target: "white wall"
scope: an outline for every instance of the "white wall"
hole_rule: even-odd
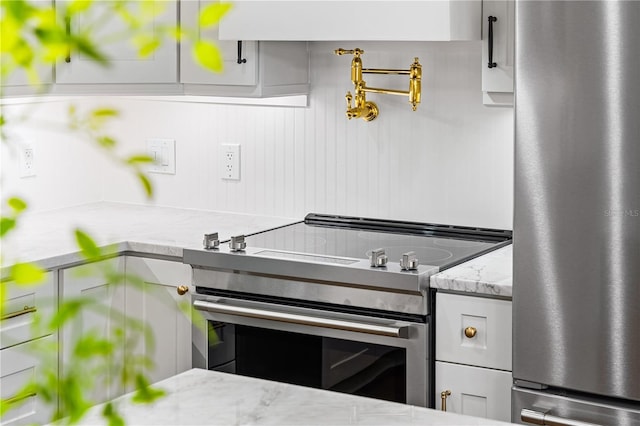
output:
[[[88,139],[69,129],[69,107],[75,104],[80,115],[92,107],[91,99],[66,99],[39,101],[31,98],[22,100],[11,100],[9,104],[2,105],[2,114],[7,121],[0,147],[1,166],[0,196],[3,201],[10,196],[19,196],[28,202],[30,211],[42,211],[94,201],[102,200],[103,175],[108,170],[109,162],[105,157]],[[18,151],[25,146],[34,148],[36,176],[19,178]]]
[[[481,69],[481,47],[479,42],[435,43],[319,43],[311,43],[312,88],[309,108],[241,106],[108,98],[99,101],[120,108],[123,120],[113,130],[126,151],[143,151],[147,137],[171,138],[176,140],[177,162],[175,175],[152,175],[156,190],[154,202],[159,205],[293,217],[300,217],[309,212],[330,213],[488,227],[512,228],[513,150],[513,109],[483,107],[480,81]],[[350,80],[350,58],[333,56],[333,48],[363,47],[365,67],[407,68],[416,55],[423,65],[422,103],[414,113],[405,98],[386,95],[369,95],[380,107],[380,116],[372,122],[348,121],[344,115],[346,90],[353,90]],[[84,162],[85,151],[73,151],[68,156],[78,158],[79,164],[69,164],[63,173],[89,177],[77,196],[65,195],[65,202],[76,203],[79,199],[142,202],[141,192],[131,177],[120,170],[93,159]],[[239,143],[242,147],[242,178],[240,182],[223,181],[219,176],[218,153],[220,143]],[[371,86],[407,89],[407,76],[364,76]],[[56,177],[55,182],[42,182],[45,175],[38,177],[43,189],[33,192],[35,198],[50,197],[53,191],[67,191],[68,178]],[[94,178],[99,169],[104,178],[96,190]],[[48,202],[39,204],[44,209],[52,204]]]

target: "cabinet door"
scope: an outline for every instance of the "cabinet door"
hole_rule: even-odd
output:
[[[141,341],[135,352],[148,356],[154,363],[154,369],[146,373],[153,383],[191,368],[191,319],[179,307],[180,303],[190,306],[190,298],[189,293],[182,295],[177,294],[177,287],[183,285],[189,286],[191,282],[191,267],[182,263],[162,260],[133,257],[126,257],[126,272],[128,279],[126,298],[126,312],[128,317],[142,321],[150,327],[153,335],[153,341]]]
[[[45,319],[51,315],[55,306],[57,290],[57,281],[54,273],[48,272],[43,283],[32,286],[19,286],[12,284],[6,285],[6,298],[2,309],[0,327],[0,348],[12,346],[42,336],[47,333],[42,330],[34,330],[33,325],[36,314]]]
[[[513,105],[513,75],[515,55],[514,41],[515,37],[515,0],[484,0],[483,5],[482,81],[483,101],[485,105]],[[493,49],[492,62],[496,65],[489,68],[489,16],[497,19],[492,23],[493,31]]]
[[[40,343],[50,345],[56,338],[55,334],[46,337],[1,350],[0,355],[0,395],[3,405],[7,404],[8,411],[0,419],[2,425],[44,424],[51,420],[52,413],[56,410],[55,406],[46,404],[35,394],[24,397],[17,397],[16,395],[24,385],[33,380],[42,381],[40,377],[43,360],[37,356],[37,350],[36,345]]]
[[[115,41],[110,41],[126,30],[121,21],[107,12],[109,1],[93,2],[88,12],[78,16],[70,25],[70,31],[91,31],[92,37],[102,41],[100,46],[109,58],[110,66],[104,67],[91,60],[73,54],[65,60],[61,60],[56,63],[56,84],[127,83],[177,83],[178,73],[178,46],[175,40],[164,39],[162,45],[148,57],[140,58],[128,37]],[[177,1],[145,0],[147,2],[153,1],[159,12],[153,23],[154,35],[159,35],[159,26],[177,25]],[[140,13],[138,9],[143,2],[128,2],[132,15]]]
[[[510,301],[443,293],[437,292],[436,297],[436,359],[440,361],[446,361],[512,371],[512,313]]]
[[[180,2],[180,20],[182,25],[187,28],[197,28],[199,37],[210,41],[214,41],[220,50],[224,59],[224,72],[216,73],[205,69],[197,64],[192,54],[193,43],[189,40],[182,41],[180,55],[180,82],[187,84],[207,84],[252,86],[257,84],[258,61],[257,42],[253,41],[242,41],[242,58],[247,62],[238,63],[238,40],[232,40],[218,41],[218,27],[199,30],[198,25],[198,18],[201,10],[208,5],[216,2],[216,0],[193,0]]]
[[[111,283],[102,272],[107,268],[114,273],[122,275],[124,271],[124,261],[123,257],[119,257],[98,262],[65,269],[60,272],[60,300],[64,302],[73,299],[82,298],[96,302],[92,309],[83,309],[72,323],[64,327],[61,332],[61,374],[65,374],[68,368],[72,368],[75,357],[74,352],[75,343],[78,337],[90,331],[96,332],[100,338],[109,338],[116,329],[124,327],[121,320],[125,310],[125,283]],[[123,387],[114,367],[115,363],[123,360],[114,360],[107,365],[95,365],[99,370],[99,375],[92,378],[95,384],[89,397],[94,403],[103,402],[123,394]]]
[[[220,24],[220,38],[226,39],[269,40],[295,40],[312,41],[337,40],[419,41],[479,40],[481,31],[479,19],[481,15],[482,2],[474,0],[413,0],[409,1],[391,0],[383,0],[363,2],[358,0],[333,1],[235,0],[233,8]]]
[[[473,416],[509,422],[511,413],[511,394],[512,376],[510,372],[440,362],[436,362],[435,380],[436,384],[436,409],[442,409],[442,392],[451,392],[446,398],[446,411]]]

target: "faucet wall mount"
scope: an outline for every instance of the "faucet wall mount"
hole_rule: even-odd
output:
[[[388,69],[371,69],[363,68],[361,55],[365,52],[358,48],[350,50],[340,48],[333,51],[337,55],[353,54],[353,58],[351,64],[351,79],[354,85],[354,96],[348,91],[345,97],[347,105],[346,115],[348,119],[357,118],[361,118],[367,121],[371,121],[378,116],[379,110],[376,104],[366,99],[366,92],[375,93],[408,96],[414,112],[421,100],[421,85],[422,67],[417,57],[416,57],[408,70]],[[405,91],[390,89],[367,87],[365,82],[362,77],[363,74],[378,74],[409,75],[409,90]],[[355,104],[351,103],[355,100]]]

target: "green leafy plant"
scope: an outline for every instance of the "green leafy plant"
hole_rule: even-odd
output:
[[[1,0],[0,8],[0,99],[4,91],[4,85],[12,75],[23,73],[38,92],[45,95],[47,88],[40,73],[73,54],[105,67],[110,67],[110,60],[105,47],[114,42],[129,41],[141,58],[151,55],[167,40],[193,40],[192,53],[195,61],[212,72],[222,72],[222,56],[215,43],[199,38],[200,30],[216,26],[232,6],[226,2],[215,2],[202,9],[197,28],[186,28],[179,25],[158,25],[154,20],[169,3],[165,1],[110,0],[106,1],[79,0],[59,1],[54,5],[51,1]],[[133,402],[149,403],[162,396],[163,392],[151,386],[146,374],[152,367],[151,360],[135,351],[141,339],[153,346],[153,336],[145,323],[108,310],[92,299],[79,297],[57,301],[53,315],[47,317],[35,312],[32,335],[42,335],[66,329],[71,330],[72,362],[58,369],[58,342],[42,339],[33,341],[33,354],[41,359],[42,380],[30,382],[17,393],[12,401],[4,400],[0,405],[0,417],[12,409],[24,398],[36,395],[45,402],[57,407],[51,420],[77,423],[95,402],[91,397],[91,389],[97,383],[107,383],[114,380],[127,389],[134,389]],[[108,124],[118,119],[118,110],[104,106],[82,113],[72,104],[68,110],[68,130],[76,133],[134,176],[148,198],[153,198],[153,186],[143,167],[153,160],[144,153],[121,157],[117,151],[117,141],[106,131]],[[137,277],[125,276],[105,263],[97,261],[105,258],[106,253],[85,230],[73,229],[79,253],[87,263],[94,266],[92,273],[104,277],[110,285],[132,285],[143,289],[144,283]],[[0,264],[4,267],[0,291],[0,311],[4,316],[9,288],[41,285],[47,272],[35,263],[13,261],[7,266],[1,253]],[[0,240],[14,232],[29,206],[18,194],[3,200],[0,221]],[[84,312],[108,317],[114,324],[107,335],[95,329],[85,330],[78,326]],[[119,425],[125,422],[114,403],[108,402],[103,406],[102,415],[109,425]],[[0,137],[5,144],[12,143],[7,131],[14,123],[0,109]],[[104,31],[104,22],[117,19],[117,32]],[[189,303],[179,305],[185,314],[191,314]],[[31,117],[27,114],[18,119],[27,122]]]

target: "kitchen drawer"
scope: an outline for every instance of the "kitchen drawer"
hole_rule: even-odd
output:
[[[31,380],[42,380],[42,367],[42,360],[33,354],[38,353],[37,344],[51,345],[56,339],[56,335],[51,335],[38,339],[29,342],[7,348],[0,351],[0,395],[3,405],[8,403],[7,411],[0,420],[1,425],[43,424],[49,422],[55,406],[45,404],[36,394],[21,399],[14,404],[7,401],[15,400],[16,394]],[[54,358],[54,368],[57,368],[57,363]]]
[[[32,286],[18,286],[14,284],[7,285],[7,298],[1,314],[0,329],[0,348],[6,348],[48,334],[44,332],[33,332],[32,327],[36,313],[45,318],[52,314],[56,299],[56,281],[54,272],[48,272],[45,277],[45,281],[41,284]]]
[[[512,367],[512,328],[511,305],[510,301],[443,293],[438,292],[436,296],[436,360],[493,368],[511,371]],[[466,328],[475,329],[474,337],[467,337],[465,333]]]
[[[511,394],[512,376],[510,372],[441,362],[436,362],[435,380],[436,384],[436,409],[442,409],[442,392],[451,392],[446,398],[446,411],[462,414],[509,422],[511,413]]]

